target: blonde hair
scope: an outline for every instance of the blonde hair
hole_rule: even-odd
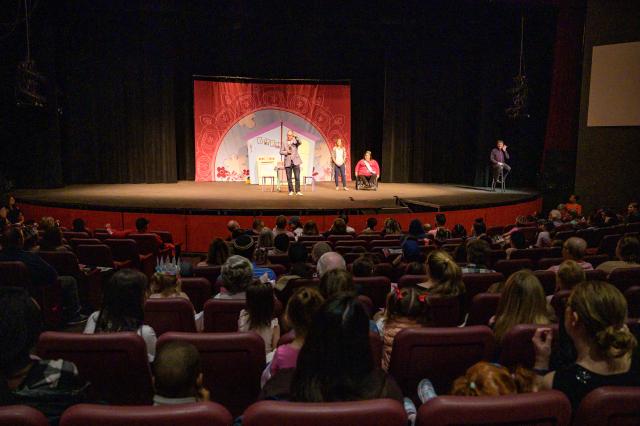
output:
[[[610,360],[624,356],[634,350],[637,345],[637,340],[627,327],[625,323],[627,318],[627,301],[619,290],[611,284],[600,281],[589,281],[578,284],[574,289],[568,301],[568,307],[578,315],[579,321],[583,324],[589,337],[595,344],[598,351],[604,356]]]
[[[181,293],[181,285],[176,275],[164,273],[157,272],[152,275],[150,282],[151,293],[159,293],[164,297],[168,297],[176,293]]]
[[[457,296],[465,293],[465,286],[462,280],[462,274],[461,269],[447,252],[443,250],[434,250],[428,256],[426,262],[429,277],[437,283],[430,291],[431,294],[446,296]]]
[[[506,367],[482,361],[472,366],[466,371],[465,375],[461,376],[454,381],[451,392],[452,395],[469,396],[493,396],[532,392],[535,391],[535,375],[532,371],[519,367],[512,373]]]
[[[520,324],[549,324],[551,320],[547,302],[543,289],[538,279],[531,271],[526,270],[522,270],[512,274],[507,280],[498,305],[494,330],[495,337],[499,343],[506,333],[514,326]]]
[[[586,274],[583,268],[576,262],[572,260],[566,260],[560,264],[559,268],[556,275],[557,290],[570,290],[575,287],[578,283],[585,281],[586,277]]]

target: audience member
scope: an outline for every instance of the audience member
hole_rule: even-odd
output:
[[[637,237],[627,235],[620,238],[616,247],[616,257],[620,260],[613,260],[604,262],[597,267],[597,269],[601,270],[608,274],[610,274],[613,270],[623,268],[635,268],[640,267],[640,243]]]
[[[346,264],[344,259],[339,253],[335,252],[329,252],[322,255],[318,261],[316,269],[319,277],[322,277],[323,274],[331,270],[335,269],[339,269],[346,270]]]
[[[254,258],[257,265],[265,265],[269,263],[268,255],[276,254],[273,249],[274,245],[274,238],[273,234],[271,230],[264,228],[258,237],[257,242],[257,246],[255,252]],[[283,234],[280,234],[286,239],[288,244],[289,237]]]
[[[23,224],[25,219],[23,214],[21,210],[19,209],[9,209],[7,213],[7,221],[12,225],[21,225]]]
[[[482,361],[475,364],[466,371],[465,375],[458,378],[454,381],[451,392],[452,395],[465,396],[495,396],[516,394],[533,392],[537,391],[535,383],[535,375],[532,371],[519,367],[512,372],[505,367],[499,365]]]
[[[328,299],[338,293],[345,292],[356,294],[356,289],[353,280],[352,274],[345,270],[339,269],[334,269],[328,271],[321,276],[319,287],[320,292],[325,299]]]
[[[292,216],[289,221],[290,230],[294,235],[296,239],[303,234],[303,227],[299,216]]]
[[[634,201],[634,202],[629,203],[627,210],[627,214],[625,218],[625,222],[628,223],[633,223],[640,222],[640,214],[639,203]]]
[[[75,232],[84,232],[88,234],[88,235],[92,235],[91,230],[87,229],[85,221],[81,218],[77,218],[73,220],[72,225],[72,231]]]
[[[273,376],[280,370],[295,368],[297,363],[298,355],[305,342],[307,334],[314,320],[314,316],[324,301],[324,299],[318,290],[312,287],[301,287],[296,290],[288,301],[285,311],[285,323],[293,330],[295,337],[291,343],[282,345],[276,349],[272,360],[263,373],[261,382],[263,386],[269,378]]]
[[[338,217],[341,218],[344,222],[345,224],[346,232],[350,234],[354,234],[356,233],[355,229],[348,225],[349,221],[349,219],[348,215],[344,214],[342,214]]]
[[[232,241],[232,249],[234,254],[243,257],[251,262],[252,262],[254,277],[260,279],[266,274],[266,279],[274,282],[277,278],[276,275],[272,269],[258,266],[254,261],[255,249],[255,243],[252,237],[246,235],[242,235]]]
[[[231,241],[237,238],[242,235],[246,234],[246,232],[241,228],[239,223],[235,220],[230,220],[227,224],[227,228],[230,234],[230,236],[225,240],[230,241]]]
[[[320,233],[316,223],[312,220],[309,220],[304,224],[303,231],[302,235],[309,236],[315,236],[320,235]]]
[[[564,260],[573,260],[585,270],[593,270],[593,266],[589,263],[582,260],[586,252],[587,244],[584,239],[577,237],[571,237],[563,243],[562,250],[562,256]],[[547,269],[550,271],[557,272],[559,268],[559,265],[554,265]]]
[[[485,241],[481,239],[475,239],[467,242],[466,246],[467,264],[461,268],[461,273],[492,273],[496,271],[487,267],[491,252],[490,245]]]
[[[563,290],[571,290],[578,284],[586,280],[586,274],[584,269],[576,262],[572,260],[566,260],[561,263],[556,274],[556,284],[555,291],[556,293]],[[551,301],[552,296],[547,298]]]
[[[540,221],[538,225],[538,234],[536,242],[534,247],[542,248],[547,247],[551,247],[553,242],[551,236],[551,231],[553,231],[554,227],[553,223],[549,221]]]
[[[346,224],[343,219],[339,218],[336,218],[333,223],[329,230],[328,230],[322,234],[326,237],[327,237],[331,235],[348,235]]]
[[[268,283],[255,282],[247,287],[246,292],[246,308],[241,310],[238,321],[238,332],[252,331],[261,336],[265,344],[265,351],[268,363],[273,356],[272,350],[275,348],[280,337],[280,331],[278,319],[274,317],[274,294],[273,287]]]
[[[38,255],[24,250],[24,239],[22,230],[18,227],[7,227],[4,232],[2,245],[3,249],[0,252],[0,261],[18,261],[24,263],[29,273],[33,285],[37,287],[49,287],[55,285],[57,280],[60,284],[62,291],[63,319],[67,324],[72,325],[81,323],[86,320],[86,316],[80,314],[81,308],[78,293],[78,288],[76,279],[70,276],[58,276],[56,270],[43,260]]]
[[[311,254],[313,263],[317,263],[320,258],[321,257],[326,253],[331,252],[332,250],[331,246],[326,242],[322,241],[324,242],[319,242],[313,245]]]
[[[286,216],[282,215],[279,215],[276,219],[274,231],[273,230],[274,237],[276,237],[280,234],[284,234],[288,236],[289,237],[294,238],[294,234],[288,230],[287,229],[287,220]]]
[[[408,264],[407,263],[405,270],[405,274],[410,275],[426,275],[426,267],[424,262],[419,262],[415,261]]]
[[[70,247],[63,243],[63,234],[60,228],[55,226],[46,230],[45,230],[39,243],[40,250],[45,251],[72,251]]]
[[[352,272],[354,277],[369,277],[374,276],[375,264],[371,256],[363,255],[354,261],[351,267]]]
[[[579,198],[576,194],[571,194],[569,197],[568,203],[565,204],[565,208],[569,211],[574,211],[579,215],[583,214],[582,213],[582,207],[578,202]]]
[[[264,387],[261,399],[287,399],[300,402],[321,402],[348,401],[389,398],[403,402],[402,392],[392,378],[374,365],[369,339],[368,317],[366,311],[353,295],[339,294],[325,303],[319,310],[299,355],[296,370],[282,371]]]
[[[410,223],[407,234],[404,238],[410,237],[416,240],[421,240],[426,238],[426,233],[424,232],[424,228],[422,222],[418,219],[413,219]]]
[[[188,300],[190,300],[187,294],[182,291],[180,282],[176,274],[157,272],[152,275],[149,284],[149,298],[182,298]]]
[[[274,242],[274,246],[273,255],[284,255],[288,254],[289,244],[290,246],[290,240],[288,236],[284,234],[280,234],[275,237]]]
[[[482,235],[486,234],[487,230],[486,224],[482,218],[479,218],[475,220],[473,224],[473,228],[472,237],[478,238]]]
[[[387,295],[385,309],[381,317],[377,320],[376,325],[383,340],[383,348],[382,369],[388,371],[395,336],[402,330],[410,328],[419,328],[429,324],[431,321],[430,315],[431,315],[429,302],[426,294],[420,294],[418,290],[414,287],[406,287],[401,289],[396,288]]]
[[[467,237],[467,231],[465,227],[461,224],[455,224],[451,232],[451,238],[457,238],[466,239]]]
[[[40,335],[42,321],[40,309],[24,288],[0,287],[0,349],[0,405],[28,405],[42,412],[51,424],[58,424],[62,412],[71,405],[85,402],[88,384],[78,378],[78,370],[73,363],[59,359],[55,360],[41,359],[30,355]]]
[[[562,214],[559,210],[555,209],[554,209],[549,212],[548,219],[554,226],[555,227],[561,226],[563,224],[562,219]]]
[[[150,222],[149,220],[143,217],[141,217],[136,220],[135,224],[137,232],[143,234],[151,234],[155,236],[159,248],[162,249],[169,248],[174,249],[174,245],[169,243],[165,243],[159,235],[149,231],[148,226]]]
[[[376,234],[380,232],[375,229],[377,225],[378,221],[375,217],[371,217],[367,219],[367,227],[361,232],[364,234]]]
[[[402,234],[402,229],[400,224],[396,219],[392,218],[388,218],[384,220],[383,230],[381,234],[382,235],[396,235],[401,236]]]
[[[209,401],[210,397],[209,390],[203,387],[203,377],[199,352],[193,344],[182,341],[174,341],[164,344],[159,350],[153,366],[155,394],[153,400],[153,405],[173,405]]]
[[[525,234],[521,230],[517,230],[509,235],[509,242],[510,246],[505,250],[507,259],[510,259],[512,253],[517,250],[527,249]]]
[[[446,218],[445,214],[441,213],[437,213],[435,217],[435,228],[430,230],[429,234],[434,236],[435,237],[437,235],[438,231],[442,229],[447,236],[446,239],[451,238],[451,234],[449,230],[445,227],[446,223]]]
[[[102,306],[100,310],[91,314],[83,332],[87,334],[129,331],[135,332],[143,338],[147,349],[149,362],[153,362],[155,357],[156,335],[152,327],[144,324],[143,306],[147,284],[147,277],[141,272],[130,269],[123,269],[116,272],[111,278],[108,285],[104,287]]]
[[[549,328],[539,328],[532,339],[534,344],[536,354],[535,371],[539,374],[538,383],[540,390],[555,389],[565,393],[571,403],[572,409],[577,410],[582,399],[591,391],[602,386],[640,386],[640,368],[638,353],[634,351],[637,345],[636,339],[626,326],[627,314],[627,303],[623,295],[612,285],[605,282],[591,281],[578,284],[573,291],[568,301],[564,319],[566,331],[573,342],[577,352],[577,359],[575,363],[552,372],[548,372],[553,334]]]
[[[266,229],[270,231],[268,227],[267,229],[266,227],[263,220],[259,219],[254,219],[253,223],[252,224],[251,235],[254,236],[259,236],[262,232],[262,231]]]
[[[246,290],[256,277],[251,263],[243,256],[234,255],[229,257],[222,267],[220,276],[224,287],[221,292],[217,294],[214,298],[219,299],[246,299]]]
[[[434,250],[428,255],[426,263],[428,281],[418,284],[418,286],[429,291],[429,294],[445,296],[463,296],[465,292],[465,287],[462,278],[462,273],[460,268],[446,251],[440,250]]]
[[[220,238],[215,238],[209,246],[207,257],[205,261],[199,262],[197,266],[220,266],[224,264],[230,255],[230,252],[228,244]]]
[[[546,300],[543,288],[538,279],[531,271],[522,270],[512,274],[507,280],[498,305],[495,317],[490,320],[490,325],[493,325],[495,338],[500,343],[507,332],[514,326],[520,324],[535,324],[548,325],[556,319],[552,309]]]

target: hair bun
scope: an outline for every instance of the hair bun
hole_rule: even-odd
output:
[[[634,349],[637,345],[637,341],[634,335],[631,333],[626,325],[616,327],[611,325],[596,334],[596,343],[601,350],[608,356],[612,358],[617,358],[623,356]]]

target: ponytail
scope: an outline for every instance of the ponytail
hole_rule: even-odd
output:
[[[637,345],[637,341],[634,335],[629,330],[627,326],[623,325],[622,327],[608,326],[596,334],[596,344],[601,351],[609,358],[619,358],[634,350]]]

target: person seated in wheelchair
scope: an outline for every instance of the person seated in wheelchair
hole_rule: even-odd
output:
[[[380,168],[376,160],[371,158],[371,151],[366,151],[363,159],[359,160],[355,167],[356,183],[356,189],[377,189],[378,181],[380,178]]]

